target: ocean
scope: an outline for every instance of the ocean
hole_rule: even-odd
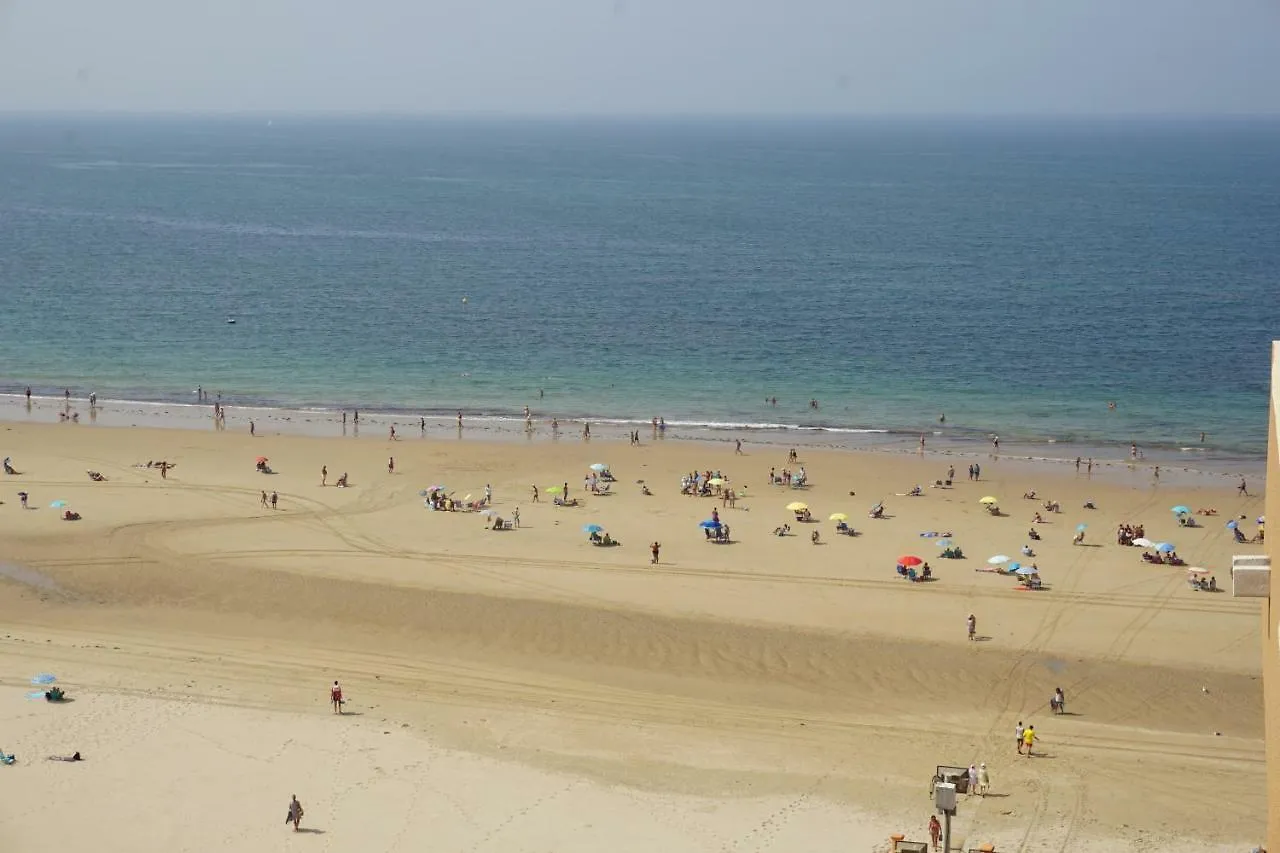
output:
[[[1280,122],[1263,120],[749,120],[11,116],[0,118],[0,392],[97,393],[100,399],[193,402],[198,384],[233,405],[378,411],[443,417],[461,409],[471,421],[516,417],[527,404],[537,416],[625,423],[663,416],[674,433],[775,438],[819,433],[829,442],[936,440],[984,447],[990,434],[1061,457],[1096,448],[1190,449],[1219,459],[1257,459],[1265,454],[1269,340],[1280,335]]]

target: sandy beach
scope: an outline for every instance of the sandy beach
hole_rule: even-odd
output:
[[[0,423],[0,450],[21,474],[0,478],[0,748],[11,753],[0,833],[6,849],[30,849],[56,832],[68,850],[412,850],[884,850],[891,832],[925,841],[934,765],[988,764],[993,796],[963,799],[955,825],[958,849],[993,843],[997,851],[1238,850],[1258,842],[1265,819],[1258,602],[1230,597],[1230,555],[1262,550],[1231,541],[1229,518],[1253,537],[1263,500],[1237,495],[1233,479],[1100,467],[1092,478],[1067,466],[983,455],[980,482],[965,479],[968,461],[943,455],[802,450],[791,467],[778,447],[650,440],[635,448],[615,434],[550,442],[474,441],[368,431],[359,439],[248,431],[237,421],[227,431]],[[1149,565],[1114,539],[1118,523],[1145,523],[1148,539],[1172,542],[1189,564],[1212,570],[1223,593],[1193,591],[1183,567]],[[480,514],[427,510],[419,493],[433,484],[478,500],[490,485],[498,515],[520,514],[520,529],[491,531]],[[682,473],[722,470],[739,500],[680,495]],[[1018,590],[1015,578],[982,570],[997,553],[1038,565],[1045,589]],[[52,672],[74,701],[59,706],[27,698],[34,674]],[[617,480],[606,497],[583,492],[591,463],[607,463]],[[811,484],[801,490],[766,484],[769,470],[804,466]],[[933,580],[909,584],[894,569],[907,554],[930,562]],[[731,528],[731,544],[709,543],[698,525],[715,510]],[[1033,723],[1040,737],[1031,758],[1014,752],[1018,721]],[[290,794],[306,805],[301,836],[281,824]],[[1216,508],[1194,528],[1179,527],[1169,507]],[[565,483],[582,507],[555,507],[545,489]],[[326,687],[341,679],[349,713],[333,715]],[[948,533],[966,559],[938,559],[937,534]],[[585,524],[600,524],[621,546],[591,546]],[[1068,714],[1050,715],[1047,702],[1055,687],[1065,690]],[[845,512],[859,536],[836,535],[830,513]],[[818,522],[800,523],[785,506],[803,500]],[[1003,513],[993,517],[978,500],[996,496]],[[278,509],[261,507],[262,491],[278,493]],[[967,615],[976,616],[978,642],[966,639]],[[46,761],[79,749],[84,763]],[[273,475],[255,472],[256,457],[268,456]],[[174,462],[165,479],[145,462]],[[883,500],[886,518],[868,519],[868,508]],[[953,487],[933,487],[955,463]],[[83,517],[63,522],[59,500]]]

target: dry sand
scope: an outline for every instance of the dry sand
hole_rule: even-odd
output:
[[[1139,521],[1229,588],[1229,555],[1258,548],[1232,545],[1222,523],[1262,512],[1260,498],[1238,498],[1217,479],[1154,484],[1147,471],[1078,478],[1055,467],[984,458],[982,483],[958,482],[915,499],[895,495],[943,476],[947,457],[802,451],[812,486],[802,492],[764,485],[778,451],[684,442],[516,443],[322,438],[64,425],[4,426],[0,446],[24,474],[0,479],[1,746],[20,761],[3,769],[2,848],[32,849],[55,832],[69,850],[413,850],[877,850],[894,830],[923,839],[934,764],[989,763],[996,797],[961,802],[956,844],[1011,850],[1239,850],[1261,835],[1264,804],[1257,602],[1189,590],[1182,569],[1149,566],[1113,539],[1118,521]],[[975,571],[995,552],[1016,556],[1038,504],[1018,498],[1030,487],[1063,503],[1034,544],[1047,590],[1015,592],[1012,579]],[[417,492],[441,481],[459,496],[492,485],[500,514],[520,506],[521,530],[489,532],[478,515],[428,512]],[[530,487],[565,483],[580,497],[587,464],[607,461],[621,482],[577,509],[530,503]],[[734,508],[677,494],[681,471],[720,468],[748,495]],[[76,701],[59,707],[25,699],[29,677],[54,671]],[[802,526],[782,507],[799,498],[820,518],[844,510],[862,536],[835,537],[830,522]],[[910,585],[893,574],[902,553],[929,559],[937,581]],[[1219,509],[1203,529],[1178,529],[1168,508],[1178,503]],[[717,505],[736,543],[709,545],[696,526]],[[289,794],[302,798],[313,834],[297,837],[282,824]],[[1011,739],[1018,720],[1034,722],[1041,738],[1034,758],[1016,755]],[[969,559],[941,561],[923,531],[953,532]],[[590,547],[580,527],[594,521],[624,543],[612,549]],[[351,714],[334,718],[325,687],[336,677],[346,686]],[[1067,691],[1069,716],[1049,717],[1046,702],[1055,685]],[[321,488],[320,467],[350,474],[352,489]],[[132,464],[162,458],[178,463],[167,479]],[[64,499],[85,518],[63,523],[48,503]],[[977,500],[995,494],[1009,515],[990,517]],[[44,761],[44,755],[82,750],[82,765]],[[260,490],[280,492],[280,510],[261,509]],[[883,497],[890,517],[872,522],[865,510]],[[964,639],[967,614],[976,614],[981,643]],[[1089,523],[1086,547],[1069,544],[1080,522]],[[648,543],[662,541],[662,564],[650,566]],[[280,473],[254,472],[259,453]],[[785,521],[797,536],[769,535]],[[18,509],[19,488],[37,509]]]

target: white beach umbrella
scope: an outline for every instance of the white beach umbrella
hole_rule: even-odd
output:
[[[1155,543],[1149,539],[1143,538],[1139,538],[1132,541],[1134,545],[1144,548],[1154,547]]]
[[[990,558],[987,562],[992,565],[997,565],[1006,563],[1011,559],[1005,555],[997,555]]]

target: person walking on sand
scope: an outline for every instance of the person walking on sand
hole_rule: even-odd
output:
[[[974,641],[976,638],[976,617],[974,614],[970,614],[967,618],[966,622],[967,624],[967,636],[969,641]]]
[[[270,496],[270,503],[271,509],[276,510],[278,507],[278,496],[277,492],[273,491]]]
[[[539,492],[538,488],[535,484],[531,484],[532,498],[532,502],[536,503],[540,501],[539,496]]]
[[[394,457],[389,457],[387,469],[389,474],[394,474],[395,470],[395,466]]]
[[[968,769],[967,774],[968,781],[967,794],[971,797],[977,793],[978,781],[978,773],[976,765],[971,764]]]
[[[264,489],[261,493],[261,506],[265,508],[269,505],[269,500],[267,492]]]
[[[20,502],[21,508],[25,510],[29,509],[28,503],[29,499],[29,494],[25,491],[19,491],[18,495]]]
[[[299,831],[300,822],[304,814],[303,808],[296,795],[294,794],[288,807],[287,823],[293,823],[295,833]]]
[[[342,714],[343,694],[339,682],[335,680],[330,691],[331,697],[331,701],[333,708],[335,714]]]
[[[989,791],[990,785],[990,778],[986,763],[981,763],[978,768],[977,775],[978,792],[980,796],[985,798]]]
[[[940,848],[940,840],[942,828],[940,823],[936,815],[931,815],[928,826],[928,830],[933,850],[937,852]]]
[[[389,440],[394,441],[396,440],[396,430],[394,425],[389,426]]]
[[[1033,725],[1028,725],[1023,734],[1023,743],[1026,748],[1026,754],[1028,758],[1032,755],[1032,750],[1036,735]]]
[[[486,483],[484,494],[484,501],[487,506],[492,504],[492,488],[490,484]]]
[[[1015,729],[1015,737],[1017,750],[1018,754],[1022,754],[1024,742],[1025,727],[1022,721],[1019,721]]]
[[[650,548],[652,556],[651,559],[651,564],[658,564],[660,555],[660,542],[655,541],[651,544]]]
[[[1242,477],[1239,484],[1238,489],[1238,494],[1242,496],[1249,496],[1249,491],[1248,493],[1246,479]]]
[[[327,485],[327,466],[322,466],[322,487]]]
[[[513,508],[512,515],[512,522],[515,529],[520,529],[520,511],[518,506]]]

